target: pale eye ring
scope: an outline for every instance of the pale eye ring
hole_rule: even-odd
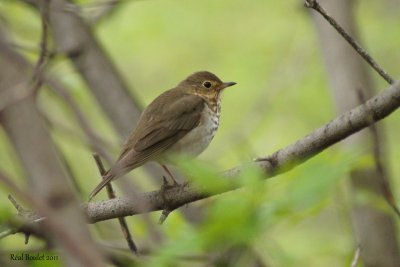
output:
[[[203,84],[204,87],[206,88],[210,88],[212,84],[210,84],[212,83],[208,81],[204,81]]]

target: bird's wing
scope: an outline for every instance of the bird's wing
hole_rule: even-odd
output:
[[[127,143],[124,150],[121,154],[120,159],[124,158],[128,152],[133,150],[137,153],[143,154],[143,156],[163,151],[171,146],[199,124],[204,105],[203,99],[197,96],[188,94],[174,99],[169,98],[168,104],[160,105],[155,105],[152,103],[146,108],[138,124],[137,129],[142,129],[135,132]]]

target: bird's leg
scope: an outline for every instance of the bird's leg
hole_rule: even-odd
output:
[[[179,186],[179,184],[174,177],[167,167],[166,165],[162,164],[160,164],[164,170],[165,170],[172,180],[173,181],[173,185],[175,186]]]

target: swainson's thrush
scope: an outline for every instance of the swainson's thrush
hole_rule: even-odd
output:
[[[106,184],[128,172],[142,165],[148,161],[159,161],[166,171],[173,177],[162,163],[167,153],[180,153],[194,157],[198,155],[206,149],[214,136],[219,125],[221,93],[225,88],[237,84],[234,82],[223,82],[215,75],[206,71],[202,71],[192,74],[174,88],[162,93],[147,106],[141,115],[137,125],[130,135],[124,146],[121,154],[113,166],[107,171],[102,180],[90,194],[90,199],[98,193]]]

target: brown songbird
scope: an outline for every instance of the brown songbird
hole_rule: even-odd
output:
[[[237,84],[234,82],[223,82],[215,75],[206,71],[202,71],[192,74],[174,88],[163,93],[153,100],[145,109],[141,115],[137,125],[128,138],[118,159],[115,163],[105,174],[102,180],[90,194],[90,199],[96,195],[107,184],[113,180],[138,167],[149,161],[158,161],[171,177],[176,182],[171,174],[163,163],[166,156],[170,153],[178,153],[194,157],[198,155],[207,148],[214,136],[219,126],[221,93],[227,87]]]

